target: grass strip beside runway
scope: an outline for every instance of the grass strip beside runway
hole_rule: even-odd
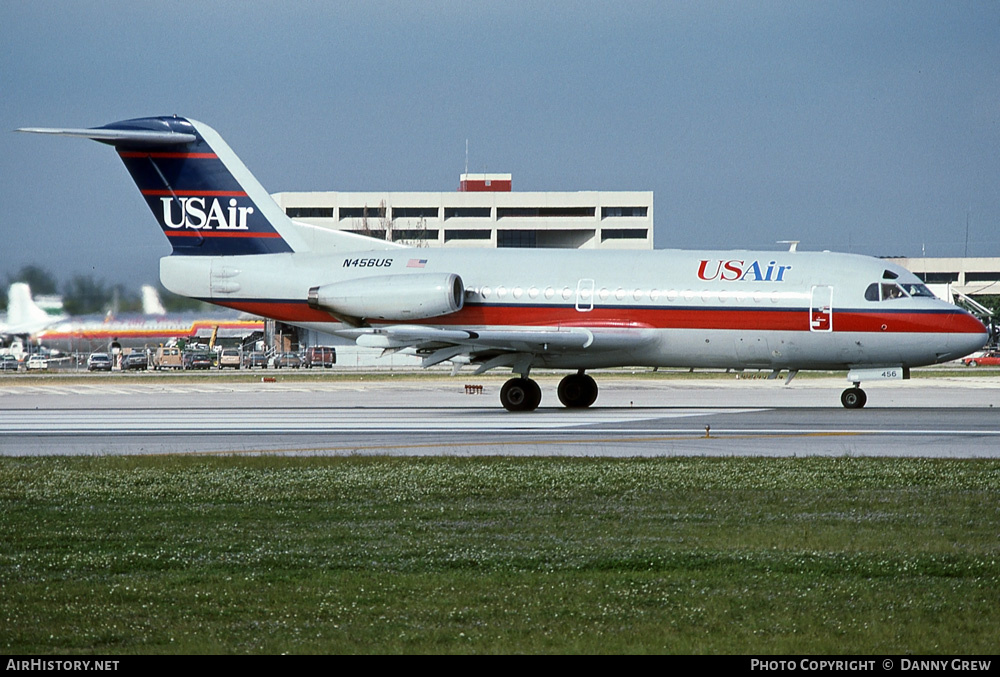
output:
[[[92,457],[0,459],[0,648],[11,654],[108,653],[366,653],[623,652],[867,654],[994,653],[1000,630],[1000,460],[680,458],[645,459]]]

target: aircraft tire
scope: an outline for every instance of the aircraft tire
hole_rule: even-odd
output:
[[[512,412],[531,411],[535,410],[541,402],[541,389],[535,381],[525,378],[512,378],[505,383],[501,389],[500,400],[505,409]]]
[[[846,408],[851,409],[859,409],[865,406],[867,399],[866,393],[860,388],[855,387],[847,389],[842,393],[841,398],[842,405]]]
[[[596,401],[598,394],[598,387],[595,380],[588,375],[581,373],[568,375],[562,379],[558,387],[558,396],[561,403],[568,408],[586,408],[590,406]]]

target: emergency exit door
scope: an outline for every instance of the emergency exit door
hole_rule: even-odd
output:
[[[817,332],[832,332],[833,318],[833,290],[832,286],[826,285],[816,285],[811,288],[810,321],[810,331]]]

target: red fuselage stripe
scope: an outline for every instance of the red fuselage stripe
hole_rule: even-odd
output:
[[[664,308],[596,308],[588,312],[580,312],[571,307],[540,307],[481,305],[468,304],[459,312],[415,324],[446,326],[577,326],[593,328],[635,328],[810,332],[810,312],[804,309],[774,310]],[[833,315],[833,330],[837,332],[982,334],[985,330],[978,320],[964,313],[922,313],[916,312],[894,313],[852,310],[835,311]],[[326,311],[309,308],[305,302],[273,301],[244,301],[215,299],[215,303],[243,311],[291,323],[310,322],[337,322],[336,318]],[[411,324],[413,320],[399,320]]]
[[[226,232],[210,230],[165,230],[164,232],[167,237],[206,237],[253,238],[281,238],[280,234],[274,232],[266,233],[242,231],[236,232]]]

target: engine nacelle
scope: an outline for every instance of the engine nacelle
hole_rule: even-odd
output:
[[[310,288],[308,295],[309,307],[327,310],[335,315],[378,320],[403,320],[424,319],[448,314],[461,310],[464,304],[465,289],[461,278],[455,274],[415,274],[379,276],[354,279]]]

